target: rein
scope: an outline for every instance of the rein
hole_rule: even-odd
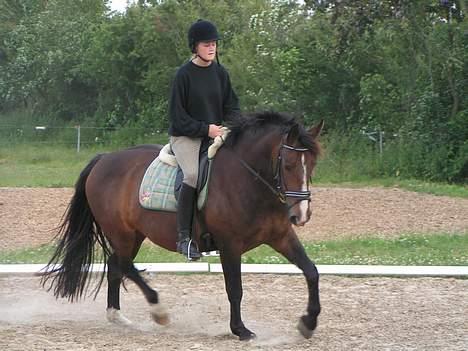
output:
[[[311,191],[283,191],[282,186],[283,182],[282,169],[282,152],[283,148],[286,150],[297,152],[305,152],[310,149],[304,148],[298,148],[282,143],[281,144],[279,153],[277,159],[277,163],[274,178],[276,182],[276,189],[256,171],[249,165],[240,157],[236,155],[243,166],[256,178],[260,180],[273,194],[277,196],[277,197],[281,203],[286,204],[287,197],[297,199],[292,205],[288,206],[288,210],[294,206],[298,203],[305,200],[310,201],[311,199]]]
[[[238,157],[241,163],[247,170],[264,184],[268,187],[268,189],[272,191],[272,193],[276,195],[281,203],[286,204],[286,194],[285,194],[279,190],[277,190],[273,187],[257,172],[245,162],[242,158]]]

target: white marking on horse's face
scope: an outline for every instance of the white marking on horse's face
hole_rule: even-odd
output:
[[[309,217],[309,201],[305,200],[304,200],[300,202],[300,217],[298,222],[304,224],[308,221]],[[301,159],[303,170],[303,178],[301,190],[303,191],[307,191],[308,189],[307,170],[305,158],[305,154],[302,154]]]

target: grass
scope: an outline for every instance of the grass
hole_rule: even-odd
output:
[[[364,178],[359,180],[345,182],[341,181],[331,182],[325,179],[316,183],[321,186],[334,187],[349,187],[354,188],[374,186],[392,188],[400,188],[405,190],[441,196],[446,196],[464,198],[468,198],[468,187],[463,185],[441,183],[429,182],[413,179],[384,178],[374,179],[368,179]]]
[[[345,264],[368,265],[443,265],[464,266],[468,265],[468,234],[442,234],[428,235],[408,234],[395,239],[385,239],[373,237],[369,237],[358,239],[348,239],[329,241],[304,243],[307,254],[317,264],[332,264],[336,265]],[[50,244],[33,248],[10,251],[0,251],[0,263],[46,263],[51,256],[53,248]],[[135,260],[140,263],[153,262],[183,262],[186,260],[181,255],[167,251],[151,244],[144,244]],[[265,264],[280,263],[289,263],[286,259],[267,246],[263,245],[243,255],[242,263],[261,263]],[[210,257],[202,260],[211,263],[219,263],[219,258]]]
[[[19,146],[15,148],[6,148],[4,147],[0,149],[0,186],[9,187],[68,187],[73,186],[79,174],[86,164],[98,151],[90,149],[78,153],[70,149],[62,149],[50,146],[46,147],[36,148],[32,146]]]
[[[97,154],[125,148],[118,146],[101,146],[83,147],[79,153],[74,148],[62,146],[43,145],[24,144],[9,146],[0,146],[0,187],[73,187],[81,171],[90,160]],[[159,140],[154,140],[155,144]]]

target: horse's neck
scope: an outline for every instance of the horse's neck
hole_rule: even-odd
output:
[[[258,188],[258,178],[257,174],[261,176],[267,182],[274,186],[275,167],[279,150],[279,146],[281,142],[281,136],[268,134],[269,135],[251,136],[240,141],[240,142],[234,150],[235,155],[233,158],[233,172],[238,173],[234,169],[238,169],[242,172],[238,174],[245,174],[244,185],[253,183],[250,181],[254,180],[255,187]],[[244,172],[247,168],[248,172]]]
[[[263,164],[267,166],[271,164],[272,155],[277,151],[281,141],[281,135],[277,134],[270,133],[262,135],[259,136],[255,135],[251,135],[240,142],[236,150],[237,154],[244,158],[245,161],[252,161],[260,165]]]
[[[248,140],[244,140],[241,147],[236,150],[237,157],[240,157],[252,170],[245,171],[247,167],[237,160],[232,163],[233,167],[237,170],[229,174],[239,174],[243,177],[235,177],[239,188],[242,186],[242,190],[245,206],[244,210],[261,215],[270,215],[274,213],[281,214],[284,210],[284,206],[280,201],[276,201],[277,198],[276,191],[277,184],[275,178],[276,165],[282,136],[278,135],[266,135]],[[238,191],[239,189],[233,191]]]

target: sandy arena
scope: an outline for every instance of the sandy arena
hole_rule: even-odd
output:
[[[105,317],[106,285],[102,288],[96,300],[90,298],[76,304],[54,299],[52,295],[39,287],[39,278],[16,276],[0,276],[0,350],[307,350],[468,350],[468,280],[447,278],[362,278],[321,276],[322,312],[316,332],[310,340],[303,339],[296,329],[298,319],[305,309],[307,297],[305,280],[299,275],[244,275],[243,319],[247,327],[257,333],[258,339],[247,343],[239,342],[229,331],[229,307],[221,274],[199,275],[145,274],[151,285],[159,291],[162,302],[170,309],[171,323],[166,327],[155,325],[150,319],[147,305],[143,296],[133,283],[127,282],[128,292],[122,291],[122,312],[135,323],[131,329],[109,324]],[[394,237],[405,233],[468,232],[468,200],[419,194],[395,189],[368,188],[364,189],[318,188],[313,192],[314,220],[298,231],[301,238],[309,241],[374,234],[383,237]],[[72,189],[26,189],[0,188],[0,250],[26,247],[48,242],[54,234],[50,229],[57,225],[72,193]]]

